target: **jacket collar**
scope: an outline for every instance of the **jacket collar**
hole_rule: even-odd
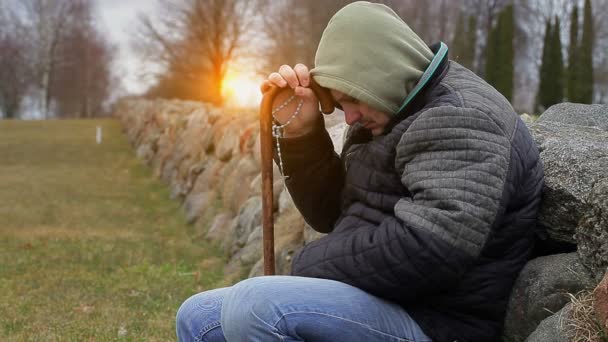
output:
[[[407,117],[423,108],[427,101],[427,96],[441,81],[445,76],[449,68],[449,60],[446,47],[446,53],[438,60],[438,64],[435,69],[430,71],[432,75],[426,79],[426,83],[421,85],[421,87],[411,100],[404,105],[401,109],[386,126],[382,135],[386,134],[392,130],[397,124]],[[437,56],[440,51],[445,44],[440,42],[430,46],[431,51]],[[425,75],[423,75],[419,81],[419,83],[423,81]]]

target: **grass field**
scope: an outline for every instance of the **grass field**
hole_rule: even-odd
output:
[[[221,280],[223,261],[219,249],[199,242],[193,243],[178,202],[169,200],[168,188],[152,177],[150,170],[136,159],[117,121],[108,119],[72,121],[0,121],[0,341],[154,341],[175,340],[175,313],[181,302],[193,293],[211,288]],[[95,126],[103,126],[104,140],[99,146],[95,143]]]

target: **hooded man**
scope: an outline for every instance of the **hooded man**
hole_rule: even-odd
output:
[[[313,229],[329,234],[305,246],[293,260],[292,276],[254,277],[230,287],[201,293],[188,299],[178,311],[177,326],[179,340],[216,341],[499,341],[510,289],[532,250],[543,176],[538,150],[525,125],[500,93],[467,69],[448,59],[443,42],[429,48],[388,6],[357,1],[336,12],[324,32],[315,57],[315,68],[283,66],[263,84],[293,88],[294,102],[288,93],[276,101],[275,120],[283,127],[283,138],[279,139],[285,182],[297,207]],[[330,90],[337,106],[344,110],[346,123],[350,126],[341,157],[336,155],[319,111],[317,98],[309,87],[311,79]]]

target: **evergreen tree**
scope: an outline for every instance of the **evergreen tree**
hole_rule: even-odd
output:
[[[472,70],[475,55],[476,39],[476,19],[474,16],[470,16],[465,23],[465,17],[463,13],[461,13],[458,19],[453,40],[451,46],[452,52],[451,54],[456,62]]]
[[[577,93],[577,102],[584,103],[591,103],[593,99],[593,85],[594,81],[593,72],[593,46],[594,34],[591,1],[589,0],[585,0],[584,17],[582,37],[581,41],[579,62],[580,66],[580,72],[578,76],[580,80]]]
[[[552,85],[550,66],[551,62],[551,48],[552,26],[550,20],[547,20],[546,25],[541,64],[539,72],[539,85],[537,97],[537,110],[541,111],[549,107],[551,100],[550,90]]]
[[[463,65],[462,58],[465,53],[466,46],[465,35],[466,30],[465,29],[464,14],[461,12],[459,15],[456,26],[455,31],[454,37],[450,46],[452,58],[457,62]]]
[[[500,75],[499,77],[500,81],[498,89],[508,100],[512,100],[513,90],[513,71],[514,51],[513,47],[514,27],[514,12],[513,5],[508,5],[503,11],[501,15],[501,21],[499,45],[499,51],[501,60],[500,67]]]
[[[563,101],[564,93],[564,68],[561,37],[560,21],[556,15],[552,32],[551,55],[551,70],[553,85],[550,87],[551,91],[550,101],[552,105]]]
[[[570,22],[570,30],[568,54],[567,86],[566,94],[569,101],[574,101],[578,98],[576,94],[578,87],[579,64],[578,63],[579,38],[578,19],[578,6],[574,5]]]
[[[490,31],[487,45],[486,80],[492,85],[508,99],[511,100],[513,92],[513,61],[514,57],[513,44],[514,21],[513,12],[513,6],[509,5],[499,14],[497,25]]]
[[[476,35],[477,37],[477,21],[475,16],[469,16],[466,31],[466,44],[467,48],[462,55],[462,65],[470,69],[474,68],[473,67],[475,57],[475,53],[477,42]]]
[[[497,77],[498,71],[497,71],[499,62],[498,59],[499,56],[497,52],[498,46],[498,41],[497,34],[498,36],[499,23],[494,27],[492,28],[488,34],[488,40],[486,46],[486,54],[485,75],[485,79],[487,82],[495,87],[497,86]]]

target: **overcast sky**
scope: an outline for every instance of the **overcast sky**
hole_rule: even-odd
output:
[[[138,13],[155,13],[157,6],[157,0],[95,0],[100,18],[98,21],[99,28],[118,49],[118,57],[115,62],[114,69],[115,75],[120,79],[123,90],[129,93],[141,93],[147,89],[148,84],[139,78],[142,69],[148,66],[142,65],[130,44],[131,37],[135,29],[135,23]]]

